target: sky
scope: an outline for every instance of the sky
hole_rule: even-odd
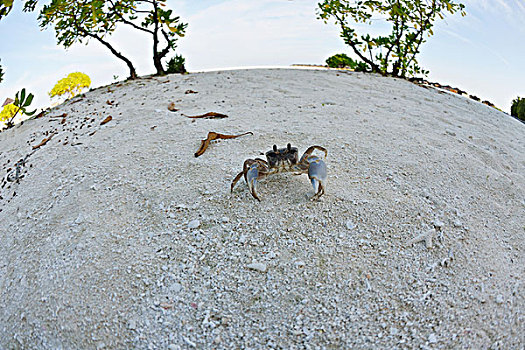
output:
[[[317,18],[317,0],[168,0],[168,5],[188,26],[185,37],[179,40],[178,52],[186,58],[186,67],[190,72],[235,67],[274,66],[288,66],[294,64],[324,64],[328,57],[337,53],[351,54],[351,49],[345,45],[339,35],[339,28],[333,23],[325,23]],[[468,16],[450,15],[435,25],[434,34],[422,47],[419,58],[420,66],[429,71],[428,80],[457,87],[490,102],[509,113],[512,100],[518,96],[525,97],[525,0],[463,0]],[[5,73],[4,80],[0,85],[0,103],[23,88],[35,95],[33,107],[46,107],[51,105],[48,93],[57,81],[72,72],[79,71],[90,75],[93,88],[126,79],[128,71],[126,65],[94,40],[86,44],[75,44],[67,50],[57,44],[53,27],[42,31],[37,22],[37,13],[25,13],[21,11],[22,0],[15,0],[15,7],[9,15],[0,21],[0,59]],[[151,54],[151,39],[131,29],[119,28],[108,40],[133,61],[139,75],[154,74]]]

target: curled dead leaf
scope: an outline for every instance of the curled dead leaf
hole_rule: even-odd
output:
[[[196,94],[199,92],[189,89],[191,90],[187,90],[186,89],[185,94]]]
[[[199,150],[194,154],[196,158],[197,157],[198,157],[204,153],[208,147],[211,141],[219,139],[231,139],[250,134],[253,135],[253,132],[247,132],[237,135],[227,135],[214,132],[209,132],[206,139],[202,140],[201,139],[201,144]]]

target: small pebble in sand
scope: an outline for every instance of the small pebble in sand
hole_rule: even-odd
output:
[[[349,230],[353,230],[356,226],[353,222],[352,220],[347,220],[346,223],[346,228]]]
[[[267,270],[267,265],[263,263],[259,263],[255,262],[250,264],[249,265],[248,263],[247,268],[253,270],[260,272],[266,272]]]
[[[200,221],[197,219],[193,220],[188,223],[188,229],[195,229],[199,227],[200,225]]]

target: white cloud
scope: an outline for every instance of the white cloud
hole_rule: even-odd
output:
[[[515,30],[525,33],[525,6],[522,0],[463,0],[462,2],[466,5],[467,13],[469,8],[478,11],[483,12],[485,16],[508,26]]]

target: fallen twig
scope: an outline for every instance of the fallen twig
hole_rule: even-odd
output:
[[[204,153],[208,147],[211,141],[218,139],[231,139],[235,138],[249,134],[253,135],[253,133],[252,132],[248,132],[237,135],[229,135],[221,134],[214,132],[209,132],[206,139],[205,140],[201,140],[201,145],[197,152],[195,153],[195,157],[198,157]]]
[[[66,113],[62,113],[61,115],[51,116],[49,116],[50,119],[54,119],[63,118],[67,117],[68,114]]]
[[[50,136],[44,139],[37,145],[32,147],[33,150],[37,149],[43,146],[52,139],[52,138],[55,134],[56,133],[52,133]]]
[[[224,114],[213,112],[209,112],[202,115],[190,116],[185,115],[186,117],[194,119],[200,118],[209,119],[219,119],[228,118],[228,116]]]

